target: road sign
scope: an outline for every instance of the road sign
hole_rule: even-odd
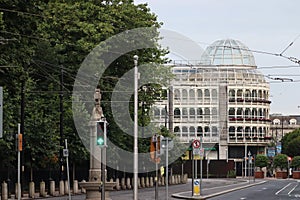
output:
[[[68,149],[63,149],[63,155],[64,157],[68,157],[69,154]]]
[[[198,148],[194,148],[193,151],[193,155],[199,155],[200,153],[200,149]]]
[[[201,180],[197,179],[196,180],[195,179],[193,184],[194,190],[192,191],[194,191],[193,195],[198,195],[199,197],[200,193],[200,181]]]
[[[192,145],[194,149],[195,148],[199,148],[201,143],[200,142],[199,140],[194,140]]]

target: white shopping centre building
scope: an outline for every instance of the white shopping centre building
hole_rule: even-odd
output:
[[[183,63],[175,62],[173,66],[173,72],[176,76],[169,90],[168,99],[158,103],[154,111],[154,119],[164,125],[166,116],[166,104],[169,112],[168,118],[169,126],[182,142],[190,142],[195,139],[202,137],[204,146],[208,149],[214,149],[206,152],[206,158],[212,159],[233,160],[237,163],[242,164],[245,153],[250,151],[251,154],[266,153],[266,148],[270,138],[268,135],[270,127],[269,110],[270,112],[269,89],[269,84],[258,70],[252,53],[246,46],[239,41],[230,39],[218,40],[208,47],[202,56],[199,56],[199,62],[189,63]]]

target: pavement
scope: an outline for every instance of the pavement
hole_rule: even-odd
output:
[[[239,190],[261,184],[265,183],[268,180],[264,179],[259,179],[253,180],[255,179],[249,179],[237,178],[235,179],[209,179],[205,181],[205,179],[204,178],[204,182],[213,182],[215,183],[210,185],[213,187],[207,187],[209,183],[206,184],[207,186],[202,188],[205,188],[200,191],[200,195],[192,195],[192,191],[189,191],[177,193],[173,193],[171,196],[175,198],[182,199],[207,199],[224,194],[234,191]],[[216,182],[219,182],[223,185],[216,186]]]
[[[180,199],[208,199],[220,195],[234,191],[257,185],[265,183],[268,179],[257,179],[231,178],[223,179],[212,178],[208,179],[202,179],[202,186],[201,195],[198,196],[192,195],[192,181],[190,178],[186,184],[172,185],[169,186],[169,200]],[[120,191],[111,191],[110,194],[112,200],[125,200],[132,199],[132,190],[122,190]],[[139,191],[139,199],[144,200],[150,200],[154,199],[154,195],[153,188],[140,188]],[[59,200],[68,200],[68,196],[59,196],[55,197],[48,197],[46,198],[36,197],[36,199]],[[166,195],[164,186],[159,186],[159,200],[164,199]],[[80,194],[76,195],[72,195],[72,200],[84,200],[86,196],[85,194]],[[29,198],[21,198],[24,200]]]

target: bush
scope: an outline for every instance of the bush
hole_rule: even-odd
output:
[[[227,178],[236,178],[236,174],[235,170],[229,170],[227,173]]]
[[[280,168],[280,170],[287,169],[288,167],[288,159],[287,155],[283,154],[279,154],[275,156],[274,159],[273,164],[274,162],[274,167],[276,168]]]
[[[292,161],[291,166],[292,167],[297,170],[299,170],[300,168],[300,156],[295,156]]]
[[[262,168],[267,166],[268,165],[268,161],[269,161],[266,155],[260,154],[259,153],[256,157],[255,162],[255,166],[259,167],[261,171]]]

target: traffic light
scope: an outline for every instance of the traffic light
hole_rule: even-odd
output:
[[[98,146],[102,147],[106,145],[106,121],[97,121],[96,130],[97,134],[96,143]]]

